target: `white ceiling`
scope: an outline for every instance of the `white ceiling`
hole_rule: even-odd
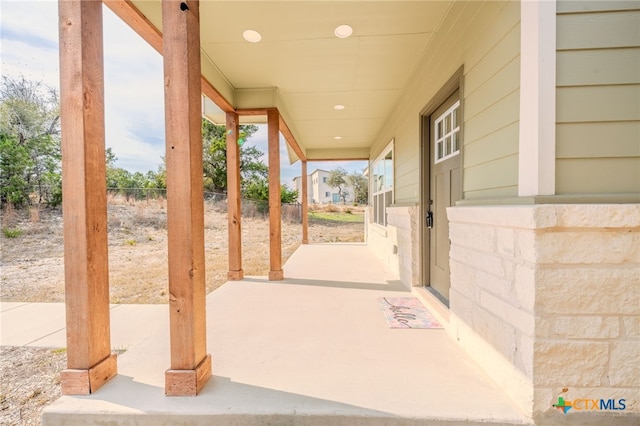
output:
[[[374,138],[397,103],[401,93],[451,5],[451,1],[350,1],[344,2],[322,1],[214,1],[201,0],[200,5],[201,47],[204,60],[211,62],[209,69],[217,70],[218,76],[207,76],[207,67],[203,64],[204,75],[216,86],[227,85],[225,89],[217,87],[221,93],[234,93],[234,99],[228,99],[236,108],[278,106],[303,151],[322,149],[341,157],[340,151],[361,152],[371,146]],[[135,6],[155,25],[161,30],[161,3],[157,1],[134,1]],[[252,98],[253,93],[262,92],[246,89],[269,89],[278,96],[277,105],[256,105],[260,98]],[[336,38],[334,28],[342,24],[353,26],[353,35],[345,39]],[[248,43],[241,35],[247,29],[257,30],[263,37],[260,43]],[[337,104],[345,105],[345,109],[339,112],[333,108]]]

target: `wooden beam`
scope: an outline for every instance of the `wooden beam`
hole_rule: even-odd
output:
[[[166,146],[169,297],[170,320],[171,366],[165,375],[165,395],[195,396],[211,375],[210,355],[206,354],[206,304],[204,244],[204,215],[202,157],[200,59],[199,0],[180,1],[162,0],[163,26],[163,46],[165,89],[165,124]]]
[[[162,34],[159,29],[136,8],[129,0],[103,0],[103,3],[113,11],[118,16],[131,28],[154,48],[158,53],[163,54],[162,41]],[[219,107],[225,112],[230,112],[234,111],[233,105],[203,76],[201,76],[201,91]]]
[[[62,157],[64,248],[67,347],[67,369],[61,373],[62,394],[90,394],[118,373],[114,356],[110,350],[109,294],[105,147],[102,6],[99,2],[59,1],[61,126],[62,130]]]
[[[271,108],[253,108],[249,109],[247,108],[241,109],[237,109],[236,111],[239,116],[262,116],[267,115],[269,111],[276,111],[277,113],[277,108],[273,107],[269,107]]]
[[[281,218],[281,198],[280,175],[279,122],[279,115],[277,110],[269,110],[267,114],[268,126],[268,152],[269,174],[269,216],[270,238],[270,263],[269,280],[283,280],[282,257]]]
[[[229,270],[227,276],[228,280],[239,280],[243,278],[241,240],[241,215],[240,172],[240,148],[238,143],[239,137],[239,125],[238,114],[230,112],[226,114],[226,126],[227,134],[226,138],[227,168],[227,193],[228,215],[229,259]]]
[[[203,76],[201,76],[202,93],[203,93],[210,99],[224,112],[232,112],[236,110],[231,103]]]
[[[290,129],[287,124],[284,120],[280,114],[279,122],[280,126],[280,130],[287,141],[298,157],[302,161],[307,161],[307,158],[301,149],[298,143]]]
[[[268,115],[269,111],[274,111],[278,112],[279,120],[279,130],[283,135],[288,143],[301,161],[306,161],[307,159],[296,140],[287,124],[283,118],[279,113],[278,109],[274,107],[262,108],[240,109],[235,111],[241,116],[253,116]]]
[[[309,244],[308,233],[308,184],[307,165],[307,161],[302,161],[301,174],[301,179],[302,205],[301,209],[302,221],[302,244]]]
[[[352,158],[346,157],[338,157],[334,158],[328,157],[321,157],[317,158],[313,158],[308,161],[320,162],[345,161],[367,161],[370,159],[366,157],[356,157]]]
[[[118,16],[132,29],[158,52],[162,55],[162,33],[128,0],[103,0],[103,3]]]

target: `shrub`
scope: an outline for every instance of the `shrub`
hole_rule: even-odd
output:
[[[17,238],[21,236],[23,232],[21,229],[17,228],[3,228],[3,233],[6,238]]]

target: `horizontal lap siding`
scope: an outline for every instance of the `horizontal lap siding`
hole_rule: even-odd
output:
[[[465,197],[517,196],[517,169],[519,94],[520,2],[455,2],[428,48],[425,56],[389,120],[382,129],[372,150],[372,158],[376,157],[391,139],[395,139],[395,203],[416,203],[419,199],[420,112],[458,68],[464,65],[464,150],[464,184]]]
[[[559,0],[557,3],[557,9],[558,13],[585,12],[613,11],[618,10],[640,9],[640,0],[593,0],[581,1],[569,0],[571,1],[563,0]]]
[[[470,35],[467,55],[465,55],[463,153],[463,174],[464,198],[468,199],[492,197],[505,197],[517,195],[518,170],[518,135],[520,71],[520,11],[519,4],[509,3],[486,23],[488,29]]]
[[[558,160],[561,165],[557,171],[557,180],[564,182],[564,193],[637,193],[640,180],[640,166],[638,162],[638,157],[621,157],[619,158],[594,158],[568,159]],[[584,182],[590,182],[586,188]]]
[[[450,31],[455,27],[460,28],[468,26],[479,9],[479,5],[454,3],[441,26],[442,33],[434,35],[427,52],[389,120],[381,131],[382,138],[372,151],[372,159],[383,149],[386,140],[394,138],[395,142],[394,160],[395,184],[395,203],[416,203],[419,199],[420,178],[419,174],[420,132],[420,111],[428,101],[425,97],[432,97],[447,80],[461,66],[460,34]]]
[[[562,2],[558,3],[557,30],[557,65],[556,190],[558,194],[595,193],[621,193],[640,192],[640,2]]]

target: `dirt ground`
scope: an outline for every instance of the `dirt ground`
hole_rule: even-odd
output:
[[[156,200],[128,202],[122,198],[110,196],[108,213],[109,235],[109,262],[110,298],[112,303],[167,303],[167,261],[166,200]],[[37,209],[18,211],[9,209],[2,212],[2,232],[0,236],[0,299],[4,302],[64,302],[64,273],[62,215],[59,210]],[[39,425],[42,408],[60,396],[59,373],[66,365],[66,351],[62,349],[15,347],[1,347],[0,352],[0,425]],[[205,207],[205,252],[207,292],[211,292],[226,282],[227,262],[227,217],[224,204],[206,202]],[[251,215],[242,219],[243,267],[246,275],[267,275],[269,267],[268,249],[269,237],[268,220],[259,214]],[[338,242],[356,242],[364,240],[363,208],[337,208],[333,207],[328,210],[347,210],[359,219],[355,222],[311,218],[309,222],[309,243]],[[287,211],[283,211],[282,239],[283,264],[301,243],[301,222]]]
[[[0,369],[2,373],[0,380],[0,425],[39,425],[42,409],[51,402],[59,398],[60,394],[59,372],[66,367],[66,352],[62,349],[18,347],[1,347],[0,352]]]
[[[164,200],[128,202],[120,198],[110,200],[108,213],[109,235],[109,263],[110,297],[112,303],[168,303],[167,285],[168,279],[167,260],[166,205]],[[5,301],[34,302],[64,302],[64,277],[62,216],[59,210],[34,210],[12,212],[3,214],[3,229],[18,229],[23,233],[12,239],[0,234],[1,251],[0,256],[1,279],[0,300]],[[227,216],[223,204],[205,203],[205,254],[207,293],[225,283],[228,264]],[[268,221],[261,214],[253,217],[244,217],[242,221],[243,267],[246,275],[267,275],[269,267],[268,249],[269,245]],[[364,235],[363,222],[352,223],[339,221],[310,219],[309,238],[311,243],[363,241]],[[285,219],[282,225],[283,263],[300,245],[302,228],[299,221],[292,221]],[[355,216],[363,214],[361,209],[350,208]]]

